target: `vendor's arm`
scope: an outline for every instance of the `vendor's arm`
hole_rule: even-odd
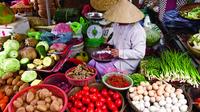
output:
[[[140,25],[140,27],[134,30],[132,34],[131,41],[132,46],[131,47],[133,48],[129,49],[119,49],[119,58],[126,59],[141,59],[145,56],[146,42],[146,34],[143,28]]]

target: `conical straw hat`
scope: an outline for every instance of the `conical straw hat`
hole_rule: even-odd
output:
[[[123,23],[132,23],[137,22],[143,19],[144,17],[144,15],[137,7],[127,0],[120,0],[120,1],[109,9],[104,13],[104,18],[112,22]]]
[[[119,1],[120,0],[90,0],[90,3],[92,7],[98,11],[104,11],[108,10],[108,9]]]

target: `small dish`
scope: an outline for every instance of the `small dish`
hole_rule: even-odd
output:
[[[111,51],[105,50],[100,50],[102,51],[97,51],[93,52],[91,56],[94,60],[102,62],[108,62],[113,60],[115,58],[111,55]]]

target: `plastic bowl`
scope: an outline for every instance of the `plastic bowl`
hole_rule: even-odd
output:
[[[46,84],[54,85],[58,87],[64,91],[66,92],[64,93],[67,93],[71,90],[73,86],[70,84],[65,76],[65,74],[61,73],[58,73],[50,75],[44,79],[43,83]]]
[[[45,88],[52,92],[53,94],[54,95],[58,97],[62,98],[62,99],[64,103],[63,107],[60,112],[64,112],[66,110],[68,101],[67,96],[65,92],[59,88],[55,86],[46,84],[39,84],[41,85],[33,86],[29,87],[17,93],[12,99],[9,104],[8,110],[10,111],[8,112],[15,112],[14,106],[13,103],[16,99],[25,93],[32,89],[38,90],[39,89]]]
[[[89,68],[94,70],[95,71],[94,75],[88,78],[79,80],[77,79],[70,78],[67,74],[77,68],[75,67],[73,67],[66,71],[65,75],[71,85],[76,86],[81,86],[88,85],[88,84],[96,82],[96,79],[95,78],[97,74],[97,70],[94,68],[90,66],[86,66]]]
[[[130,88],[132,85],[133,87],[133,82],[131,78],[129,76],[119,72],[113,72],[105,74],[102,78],[102,81],[108,88],[121,91],[122,90],[126,90]],[[118,75],[123,76],[126,80],[130,82],[130,85],[126,87],[121,88],[117,87],[115,87],[107,83],[106,81],[108,77],[112,76],[113,75]]]

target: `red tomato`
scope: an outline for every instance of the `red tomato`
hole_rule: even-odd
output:
[[[91,93],[95,93],[99,91],[98,90],[96,87],[91,87],[90,90]]]
[[[73,105],[71,102],[68,102],[67,107],[70,109]]]
[[[103,112],[100,108],[96,108],[98,109],[95,109],[95,112]]]
[[[90,100],[94,102],[97,100],[97,96],[94,94],[92,95],[90,95]]]
[[[108,92],[107,89],[103,88],[101,92],[102,95],[106,97],[108,96]]]
[[[103,96],[99,93],[96,93],[96,95],[98,98]]]
[[[103,103],[100,101],[96,101],[96,107],[98,108],[102,107]]]
[[[80,102],[82,101],[77,100],[74,102],[75,106],[75,107],[80,108],[84,105]]]
[[[106,99],[102,97],[100,97],[99,100],[100,101],[103,103],[107,102],[106,101]]]
[[[122,103],[122,100],[121,99],[117,99],[115,102],[115,104],[118,108],[121,107]]]
[[[70,112],[77,112],[77,109],[74,107],[73,106],[70,110]]]
[[[113,97],[115,100],[120,98],[120,94],[116,92],[116,93],[113,94]]]
[[[90,95],[89,91],[84,91],[84,95],[83,93],[84,96],[89,96]]]
[[[77,112],[84,112],[81,110],[77,110]]]
[[[108,94],[111,96],[115,93],[111,90],[108,90]]]
[[[114,110],[111,112],[120,112],[118,110]]]
[[[90,99],[87,97],[83,97],[82,99],[82,103],[85,104],[89,104],[90,103]]]
[[[108,101],[107,104],[109,109],[113,111],[116,110],[117,110],[117,108],[112,101]]]
[[[88,109],[86,107],[82,107],[82,111],[84,112]]]
[[[107,110],[107,108],[105,104],[102,104],[104,105],[100,108],[103,110]]]
[[[83,89],[85,91],[89,91],[89,87],[88,86],[84,86]]]
[[[69,101],[73,101],[72,102],[75,100],[74,96],[70,96],[69,99]]]
[[[94,104],[93,103],[89,103],[88,108],[90,108],[94,109]]]
[[[82,94],[78,93],[77,95],[77,99],[81,99],[82,98]]]
[[[106,100],[108,101],[112,101],[111,97],[107,97]]]
[[[108,112],[108,110],[106,109],[102,109],[102,112]]]
[[[93,108],[89,108],[85,111],[88,112],[94,112],[94,109]]]

